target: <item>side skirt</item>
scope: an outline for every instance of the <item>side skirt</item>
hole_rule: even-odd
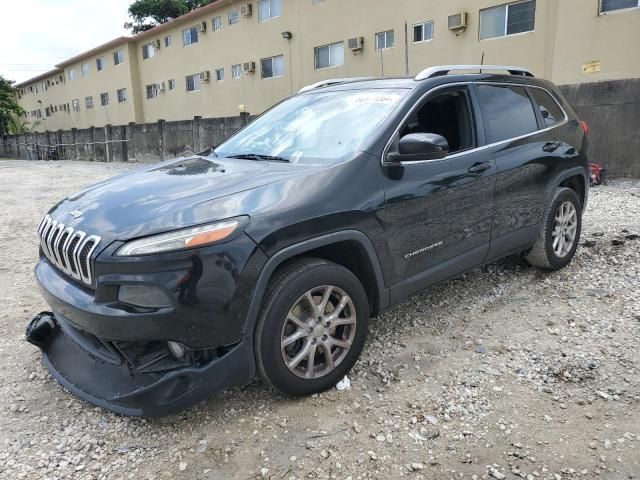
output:
[[[488,249],[488,244],[484,244],[454,258],[448,260],[403,281],[390,288],[390,295],[391,305],[395,305],[410,296],[430,286],[453,277],[482,264]]]
[[[511,255],[520,253],[528,249],[533,245],[540,228],[540,224],[530,226],[521,228],[517,230],[491,240],[489,251],[486,258],[483,263],[490,263],[504,257]]]

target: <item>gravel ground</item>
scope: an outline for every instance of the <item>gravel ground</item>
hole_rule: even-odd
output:
[[[177,415],[155,420],[124,418],[96,408],[63,391],[42,366],[39,352],[23,340],[24,327],[34,314],[46,308],[31,273],[37,256],[36,227],[42,215],[55,201],[87,184],[126,170],[130,165],[89,163],[0,161],[0,189],[3,208],[0,212],[0,289],[2,293],[0,355],[0,478],[95,479],[250,479],[254,478],[419,479],[565,479],[582,478],[631,479],[640,476],[640,239],[640,180],[615,180],[593,189],[584,222],[582,244],[569,268],[553,273],[539,272],[517,259],[508,259],[476,270],[431,289],[373,321],[366,351],[350,376],[352,388],[294,401],[282,398],[258,382],[221,393],[204,404]]]

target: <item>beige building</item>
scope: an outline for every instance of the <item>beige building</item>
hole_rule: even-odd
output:
[[[17,85],[20,103],[31,121],[40,120],[39,130],[51,130],[183,119],[237,115],[242,109],[255,115],[307,85],[324,79],[357,76],[413,76],[426,67],[441,64],[519,64],[559,84],[568,84],[640,77],[640,56],[633,48],[640,44],[640,0],[525,0],[510,2],[495,0],[219,0],[134,37],[121,37],[61,63],[54,70]]]

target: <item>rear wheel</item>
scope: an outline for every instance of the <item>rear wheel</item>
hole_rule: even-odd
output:
[[[363,348],[367,333],[369,312],[366,294],[358,279],[346,268],[324,260],[314,259],[303,259],[284,268],[272,281],[269,287],[256,331],[255,343],[258,368],[262,377],[281,393],[292,396],[304,396],[323,391],[332,387],[353,367]]]
[[[537,238],[531,250],[525,258],[531,265],[541,268],[554,270],[562,268],[569,264],[575,253],[579,241],[581,230],[581,204],[576,192],[568,188],[559,188],[556,193],[549,207]]]

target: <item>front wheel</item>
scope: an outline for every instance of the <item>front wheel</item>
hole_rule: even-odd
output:
[[[369,313],[367,296],[357,277],[349,270],[339,265],[321,259],[302,259],[283,268],[270,283],[256,331],[255,346],[258,368],[263,379],[283,394],[291,396],[305,396],[332,388],[353,367],[363,348],[367,334]]]
[[[575,191],[568,188],[558,188],[546,214],[538,236],[531,250],[525,257],[529,264],[543,269],[556,270],[564,267],[570,263],[578,246],[581,230],[581,213],[582,209],[580,201]]]

